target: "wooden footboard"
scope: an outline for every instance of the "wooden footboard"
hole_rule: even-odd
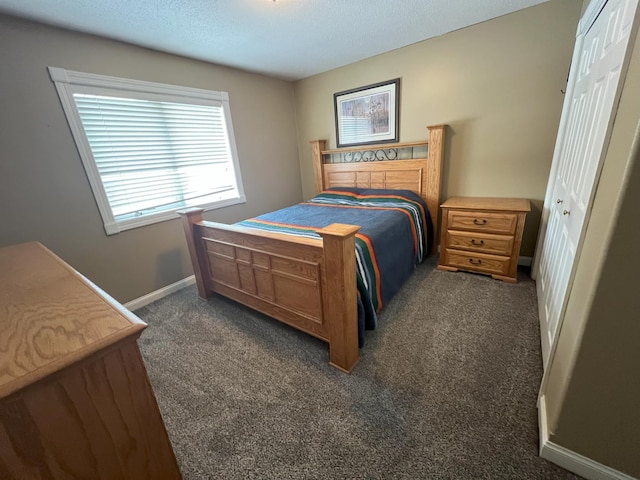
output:
[[[182,218],[199,294],[205,300],[214,292],[230,298],[323,340],[330,344],[330,364],[349,373],[358,359],[357,299],[355,255],[355,233],[359,230],[357,226],[334,224],[319,230],[322,240],[304,238],[202,220],[202,208],[192,208],[178,212]]]

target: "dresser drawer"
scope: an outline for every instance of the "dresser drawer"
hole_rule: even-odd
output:
[[[509,271],[511,261],[511,257],[470,252],[460,251],[451,249],[447,249],[445,263],[449,266],[465,270],[475,271],[492,274],[502,275],[506,275]]]
[[[455,231],[449,230],[447,246],[451,248],[501,255],[511,256],[513,248],[514,238],[513,236],[461,231]]]
[[[452,230],[467,230],[496,233],[509,234],[514,234],[516,229],[518,218],[517,214],[504,213],[472,212],[453,210],[448,212],[448,228]]]

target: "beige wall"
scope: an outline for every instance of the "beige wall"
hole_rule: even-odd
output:
[[[303,193],[306,198],[313,195],[313,175],[308,141],[319,138],[328,139],[331,148],[335,147],[333,93],[397,77],[401,77],[400,141],[410,141],[427,138],[426,125],[449,123],[443,186],[443,198],[454,195],[471,195],[530,198],[534,204],[534,210],[528,217],[521,254],[533,256],[539,222],[563,99],[561,92],[565,87],[582,2],[578,0],[555,0],[547,3],[406,47],[296,82],[295,87],[298,140],[301,162]]]
[[[32,240],[39,240],[120,301],[127,302],[192,274],[179,219],[127,231],[113,236],[105,236],[100,216],[53,84],[45,67],[52,66],[87,72],[229,92],[234,126],[247,203],[207,213],[208,219],[232,222],[301,201],[300,170],[297,152],[292,83],[161,53],[117,42],[55,28],[0,15],[0,90],[2,94],[0,119],[0,246]]]
[[[543,389],[551,441],[628,474],[640,477],[640,296],[638,292],[640,229],[637,210],[640,203],[640,161],[638,157],[640,117],[640,36],[636,36],[632,56],[595,198],[558,342],[557,351],[548,370],[548,381]]]

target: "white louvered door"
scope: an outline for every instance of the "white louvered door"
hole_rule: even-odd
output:
[[[621,87],[619,81],[624,65],[638,0],[608,0],[593,22],[595,13],[591,9],[586,12],[579,29],[567,94],[563,110],[543,214],[542,228],[537,255],[537,283],[542,342],[543,360],[546,367],[566,305],[576,257],[579,251],[602,161],[607,149],[611,125],[615,116]],[[601,2],[592,0],[593,6]]]

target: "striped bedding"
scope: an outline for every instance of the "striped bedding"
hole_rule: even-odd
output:
[[[364,330],[377,328],[377,314],[397,292],[410,275],[417,264],[421,262],[429,251],[433,237],[433,229],[426,204],[417,194],[406,190],[383,190],[348,188],[335,188],[325,191],[307,202],[240,222],[242,226],[312,238],[321,238],[315,231],[333,223],[360,225],[361,229],[356,235],[357,284],[359,294],[358,311],[360,347],[364,342]]]

